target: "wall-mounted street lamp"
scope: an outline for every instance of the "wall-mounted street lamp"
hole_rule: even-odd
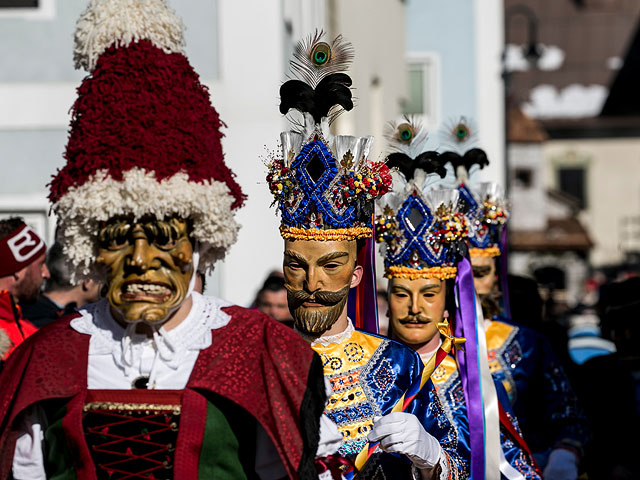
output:
[[[523,56],[526,60],[530,68],[537,68],[538,62],[542,56],[542,52],[538,42],[538,18],[530,7],[523,5],[513,5],[505,10],[504,19],[504,25],[505,47],[502,57],[502,76],[504,84],[504,124],[505,142],[504,147],[505,169],[505,189],[508,193],[510,186],[510,170],[508,148],[509,143],[508,132],[509,114],[511,103],[511,75],[512,73],[507,64],[507,48],[509,44],[509,26],[511,21],[517,17],[524,17],[527,23],[528,40],[526,44],[521,47]]]
[[[508,37],[509,25],[512,19],[516,17],[524,17],[527,23],[528,40],[526,44],[521,47],[523,55],[531,68],[535,68],[543,53],[538,43],[538,18],[531,8],[524,5],[515,5],[506,9],[504,18],[505,46],[509,45]],[[505,64],[506,52],[506,48],[503,57],[503,66],[505,71],[508,71]]]

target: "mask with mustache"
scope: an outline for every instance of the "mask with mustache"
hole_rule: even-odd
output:
[[[503,310],[500,306],[500,300],[503,296],[497,286],[494,286],[490,292],[486,294],[478,294],[479,297],[483,314],[485,320],[489,320],[503,312]]]
[[[421,313],[416,314],[410,314],[405,317],[397,320],[401,324],[425,324],[430,323],[430,319]]]
[[[329,329],[337,321],[344,309],[350,288],[349,284],[336,292],[328,291],[317,291],[311,294],[303,290],[297,290],[286,284],[284,285],[287,290],[287,298],[289,309],[298,329],[304,333],[315,335],[320,335]],[[303,304],[307,302],[316,303],[321,306],[305,307]]]

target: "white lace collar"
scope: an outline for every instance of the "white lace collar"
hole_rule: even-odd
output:
[[[442,343],[442,338],[440,338],[438,343],[436,347],[429,351],[418,354],[423,362],[423,363],[427,362],[438,350],[441,347]]]
[[[202,350],[210,346],[212,341],[211,330],[225,327],[232,317],[222,311],[221,307],[230,306],[228,302],[212,297],[205,297],[195,292],[192,295],[193,302],[191,310],[185,319],[176,327],[168,331],[163,328],[154,331],[152,338],[135,333],[135,326],[130,326],[126,329],[119,325],[112,317],[107,299],[103,299],[80,310],[80,316],[71,320],[71,327],[80,333],[91,335],[89,351],[90,355],[111,354],[116,364],[127,371],[140,360],[143,349],[151,346],[156,349],[162,360],[173,369],[177,368],[183,353],[190,350]]]
[[[355,330],[352,322],[348,317],[347,319],[348,323],[346,329],[339,333],[333,335],[316,337],[315,336],[311,336],[302,332],[295,327],[294,327],[299,335],[313,346],[322,346],[326,347],[332,344],[341,344],[348,339],[349,339]]]

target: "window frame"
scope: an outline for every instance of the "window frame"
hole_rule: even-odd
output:
[[[580,204],[580,210],[585,210],[589,207],[588,203],[587,184],[588,169],[586,165],[576,164],[564,164],[556,166],[556,182],[558,190],[579,200]],[[568,191],[563,188],[563,172],[567,173],[572,172],[580,173],[582,176],[581,188],[582,198],[579,197]]]
[[[56,219],[55,215],[49,215],[50,206],[47,197],[47,192],[41,192],[37,193],[30,193],[0,194],[0,219],[16,216],[23,217],[26,223],[32,226],[38,235],[41,236],[48,246],[52,245],[55,237]]]
[[[415,66],[421,66],[423,73],[423,97],[422,114],[413,114],[419,117],[422,122],[427,129],[434,129],[439,125],[441,117],[441,62],[440,55],[435,52],[408,52],[405,56],[405,62],[407,77],[407,84],[406,89],[407,93],[409,89],[408,80],[410,67]]]
[[[14,8],[8,7],[0,7],[0,20],[13,19],[36,20],[51,20],[55,18],[56,14],[56,0],[38,0],[38,7],[18,7]]]

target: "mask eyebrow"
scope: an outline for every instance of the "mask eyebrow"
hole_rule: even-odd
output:
[[[435,291],[440,291],[441,287],[441,285],[437,284],[430,284],[424,286],[420,288],[420,292]],[[395,290],[400,290],[406,293],[410,294],[412,293],[411,289],[403,285],[393,285],[390,290],[392,292],[397,291]]]
[[[308,265],[308,263],[306,259],[301,255],[297,253],[292,251],[286,250],[284,254],[285,259],[289,259],[294,260],[304,265]]]
[[[441,285],[439,284],[430,284],[421,288],[420,291],[422,292],[435,290],[436,291],[440,291],[441,287]]]
[[[410,294],[411,293],[410,289],[402,285],[393,285],[390,290],[393,292],[397,290],[401,290],[402,291]]]
[[[484,276],[490,273],[492,267],[488,266],[472,266],[472,270],[474,275],[477,276]]]
[[[327,263],[333,260],[340,258],[348,257],[350,255],[346,252],[333,252],[319,258],[317,262],[320,266]]]

